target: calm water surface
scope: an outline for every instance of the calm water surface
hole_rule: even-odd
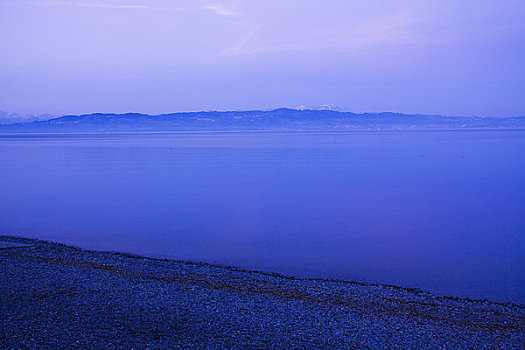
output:
[[[74,135],[0,135],[0,233],[47,239],[90,248],[131,252],[151,256],[211,262],[296,275],[378,282],[427,289],[435,293],[525,303],[525,131],[471,131],[466,132],[352,133],[197,133]]]

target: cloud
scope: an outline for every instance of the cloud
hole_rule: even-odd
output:
[[[201,9],[197,7],[158,7],[145,5],[131,4],[119,4],[108,2],[69,1],[24,1],[0,0],[0,5],[13,5],[26,4],[44,7],[55,7],[64,6],[77,7],[92,8],[115,9],[126,9],[147,10],[170,11],[188,11]]]
[[[423,42],[429,39],[420,33],[418,26],[421,22],[421,18],[415,11],[405,10],[364,21],[360,23],[353,23],[349,26],[333,28],[322,30],[306,30],[296,37],[282,37],[279,42],[269,41],[262,45],[245,50],[241,50],[246,40],[241,40],[237,47],[230,48],[228,52],[247,55],[293,51],[328,50],[351,53],[356,52],[365,46],[382,45],[387,42],[391,44],[401,44]]]
[[[201,8],[207,10],[208,10],[218,15],[225,16],[239,16],[240,14],[231,9],[228,8],[220,5],[207,5]]]
[[[236,56],[241,54],[244,46],[257,30],[257,27],[253,26],[248,26],[247,30],[241,34],[239,38],[237,43],[231,47],[229,47],[218,53],[218,56]]]
[[[66,6],[77,7],[94,8],[117,9],[157,10],[160,11],[188,11],[197,10],[210,11],[215,14],[220,16],[233,17],[241,16],[244,14],[237,10],[236,1],[206,3],[205,5],[192,7],[159,7],[147,5],[131,4],[120,4],[108,2],[71,1],[64,0],[48,1],[30,1],[0,0],[0,5],[11,5],[28,4],[43,7],[51,7]]]
[[[251,16],[245,16],[242,22],[246,28],[238,37],[234,44],[220,52],[217,56],[228,56],[270,54],[284,52],[294,52],[328,50],[340,53],[354,54],[364,47],[389,44],[394,45],[400,45],[424,42],[431,39],[422,29],[422,24],[425,20],[424,15],[413,8],[408,8],[376,16],[361,19],[356,21],[338,22],[331,25],[318,25],[325,22],[314,22],[311,27],[305,27],[303,31],[292,30],[286,25],[282,25],[281,35],[277,36],[273,35],[281,24],[271,22],[254,24],[249,22]],[[246,47],[257,29],[258,34],[257,43]]]
[[[84,7],[97,8],[120,9],[140,9],[153,10],[172,11],[203,10],[210,11],[216,15],[233,17],[243,15],[240,11],[236,10],[236,2],[231,1],[229,2],[220,2],[208,3],[202,6],[190,7],[158,7],[146,5],[126,4],[118,4],[106,2],[93,2],[71,1],[64,1],[56,0],[58,1],[38,2],[33,2],[33,4],[45,7],[60,6],[67,6]]]
[[[119,9],[131,9],[146,10],[169,11],[173,11],[177,12],[182,11],[190,11],[198,8],[184,7],[159,7],[144,5],[120,4],[103,3],[95,2],[64,1],[53,1],[51,2],[37,3],[38,5],[46,7],[57,6],[72,6],[81,7],[96,8]]]
[[[98,8],[108,8],[137,9],[155,9],[149,6],[139,5],[112,4],[106,3],[92,3],[88,2],[68,1],[51,1],[53,2],[48,2],[34,3],[42,7],[65,6],[85,7]]]
[[[373,19],[364,23],[356,28],[355,33],[354,42],[357,43],[366,44],[382,42],[401,43],[410,42],[415,40],[419,37],[416,26],[422,22],[422,15],[413,10],[404,10],[395,13]]]

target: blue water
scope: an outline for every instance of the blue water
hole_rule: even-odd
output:
[[[335,278],[418,287],[440,294],[525,303],[525,131],[460,131],[456,132],[328,133],[182,133],[160,134],[38,135],[0,135],[0,234],[9,234],[53,240],[88,248],[124,251],[151,256],[211,262],[302,276]]]

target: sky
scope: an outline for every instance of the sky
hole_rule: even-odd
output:
[[[138,112],[155,114],[181,111],[259,109],[286,107],[330,105],[353,112],[376,112],[385,111],[449,115],[506,116],[525,115],[525,0],[366,0],[129,0],[0,0],[0,110],[17,113],[77,114],[99,112]]]

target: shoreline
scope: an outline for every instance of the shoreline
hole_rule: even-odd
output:
[[[68,347],[73,338],[84,347],[99,348],[108,343],[125,347],[182,348],[346,348],[409,347],[428,348],[445,347],[466,348],[470,347],[521,348],[525,346],[525,307],[514,303],[502,303],[464,298],[439,296],[414,288],[317,278],[303,278],[273,273],[248,270],[214,264],[145,257],[127,253],[94,251],[52,242],[11,236],[0,236],[0,241],[31,245],[0,249],[0,267],[5,273],[0,277],[1,317],[4,321],[0,325],[0,347],[49,346],[53,344]],[[182,314],[183,323],[180,330],[172,328]],[[69,336],[60,337],[65,328]],[[103,321],[113,327],[102,326]]]
[[[364,282],[351,280],[316,277],[301,277],[290,274],[252,269],[243,268],[235,266],[218,263],[203,262],[168,258],[160,258],[131,253],[118,251],[89,249],[83,248],[75,245],[34,238],[28,238],[20,236],[0,235],[0,243],[5,239],[20,240],[20,244],[42,243],[62,246],[82,252],[91,253],[104,253],[117,256],[121,256],[133,259],[169,262],[193,266],[216,268],[228,270],[240,273],[255,274],[295,281],[328,282],[348,284],[356,285],[364,287],[380,287],[397,289],[412,293],[424,295],[430,295],[436,299],[460,301],[478,303],[488,303],[503,306],[507,306],[524,309],[525,311],[525,304],[522,304],[510,301],[502,302],[495,301],[488,298],[475,298],[446,295],[440,295],[424,289],[384,283]],[[9,249],[0,247],[0,249]]]
[[[176,130],[122,130],[106,131],[102,130],[90,131],[0,131],[0,136],[26,136],[39,135],[43,136],[56,135],[86,136],[99,135],[120,135],[155,134],[159,135],[182,134],[192,135],[193,134],[254,134],[258,133],[267,134],[323,134],[327,133],[334,134],[379,134],[383,133],[390,134],[416,133],[421,132],[425,133],[434,132],[442,133],[447,132],[496,132],[500,131],[507,132],[518,131],[520,132],[525,131],[525,127],[511,127],[461,128],[456,128],[369,128],[361,128],[305,129],[296,129],[292,128],[288,129],[198,129]]]

